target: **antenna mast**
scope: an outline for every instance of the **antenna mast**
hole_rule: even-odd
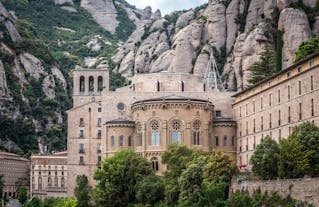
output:
[[[204,84],[212,88],[213,89],[217,89],[221,91],[224,91],[224,85],[222,82],[221,77],[219,73],[215,58],[213,53],[213,49],[211,49],[210,52],[210,57],[205,74],[204,80]]]

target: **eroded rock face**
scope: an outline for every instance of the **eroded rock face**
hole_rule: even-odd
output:
[[[176,27],[178,28],[186,26],[189,22],[190,20],[194,18],[194,12],[195,11],[191,10],[187,12],[182,14],[183,15],[180,15],[176,22]]]
[[[143,11],[142,16],[142,20],[148,20],[152,18],[153,13],[152,12],[152,8],[149,6],[147,6]]]
[[[117,11],[113,3],[113,0],[82,0],[81,2],[81,6],[90,12],[97,23],[99,24],[108,31],[112,32],[110,33],[115,33],[117,27],[119,23],[117,19],[116,20],[117,15]]]
[[[22,40],[22,38],[14,24],[16,17],[9,13],[6,9],[2,4],[0,1],[0,22],[3,22],[5,26],[9,33],[10,37],[13,42],[21,42]]]
[[[9,91],[7,86],[6,75],[2,61],[0,59],[0,97],[3,96],[8,96],[8,93]]]
[[[42,89],[44,93],[48,98],[53,99],[54,99],[56,95],[55,92],[54,87],[55,89],[55,81],[53,76],[51,75],[49,75],[45,77],[42,83]]]
[[[69,5],[73,5],[73,1],[71,0],[54,0],[54,3],[57,5],[63,5],[68,4]]]
[[[19,55],[20,62],[22,63],[26,71],[33,77],[37,80],[39,80],[39,79],[42,75],[46,75],[47,74],[44,69],[44,68],[41,63],[41,61],[34,56],[28,53],[24,53]]]
[[[239,12],[240,0],[232,0],[229,5],[226,11],[227,32],[227,36],[226,45],[227,52],[230,52],[235,42],[238,29],[238,25],[236,22],[237,17],[238,19]]]
[[[51,71],[54,76],[61,82],[64,89],[65,91],[67,87],[67,84],[64,76],[61,71],[60,71],[58,67],[55,66],[51,68]]]
[[[161,11],[158,9],[157,9],[154,14],[154,19],[157,20],[161,18],[162,16]]]
[[[298,9],[288,8],[281,12],[278,24],[278,28],[282,31],[283,35],[283,41],[284,43],[282,53],[282,68],[286,68],[293,63],[295,58],[295,54],[298,48],[301,43],[308,40],[311,36],[311,32],[307,16],[304,11]]]
[[[212,1],[210,5],[207,8],[204,13],[204,15],[208,17],[207,23],[205,25],[203,36],[203,40],[204,42],[208,42],[210,45],[214,46],[218,49],[219,49],[225,45],[226,39],[226,9],[224,4],[223,3],[216,0],[217,1]]]

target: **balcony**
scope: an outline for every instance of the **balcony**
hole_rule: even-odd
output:
[[[79,149],[79,153],[84,154],[85,153],[85,149]]]

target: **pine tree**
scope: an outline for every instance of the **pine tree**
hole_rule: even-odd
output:
[[[255,84],[276,73],[277,72],[276,65],[276,59],[275,52],[271,47],[269,44],[265,44],[264,50],[260,55],[260,61],[259,61],[255,63],[247,69],[251,72],[250,78],[248,79],[248,83],[251,85]]]

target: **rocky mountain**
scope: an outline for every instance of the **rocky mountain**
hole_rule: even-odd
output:
[[[204,76],[210,52],[213,51],[224,80],[229,89],[236,90],[246,86],[249,75],[248,69],[251,65],[259,60],[259,55],[265,44],[270,44],[275,51],[279,62],[278,68],[284,68],[293,63],[296,51],[301,43],[318,34],[319,15],[317,1],[311,0],[209,0],[208,4],[197,8],[186,11],[176,12],[161,18],[140,25],[112,58],[117,64],[118,71],[126,77],[130,77],[136,73],[151,73],[163,71],[192,73],[200,76]]]

